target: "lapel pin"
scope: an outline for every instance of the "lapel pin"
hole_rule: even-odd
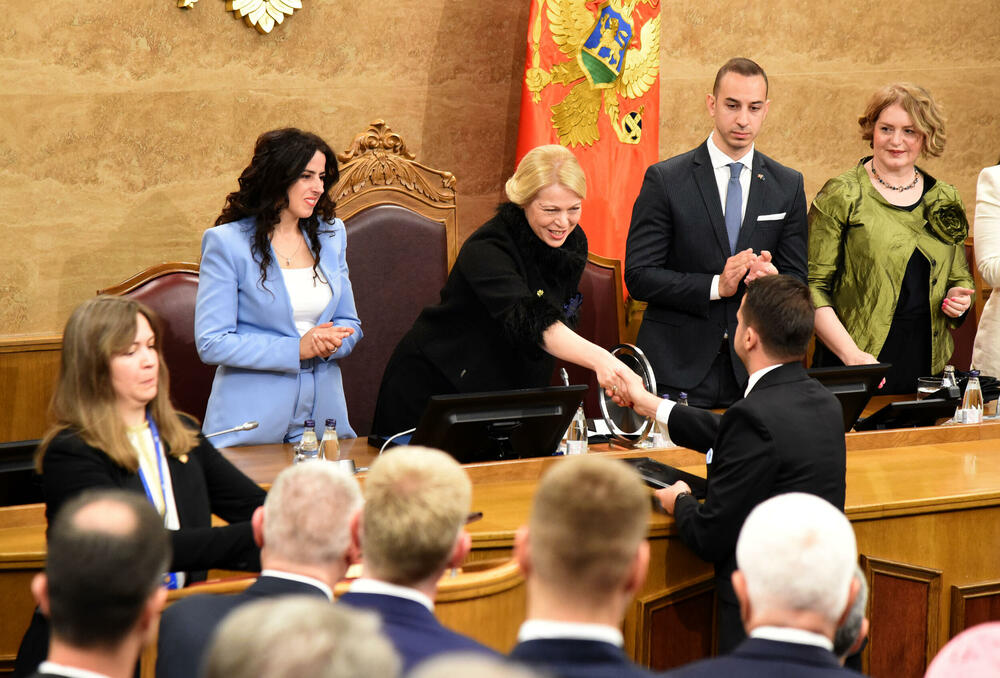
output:
[[[179,457],[179,461],[182,463],[186,464],[188,461],[188,454],[184,454]]]
[[[764,175],[761,173],[759,173],[756,175],[758,179],[762,181],[764,180]]]
[[[544,294],[544,290],[542,289],[538,289],[540,290],[537,290],[536,294],[538,297],[542,297]]]

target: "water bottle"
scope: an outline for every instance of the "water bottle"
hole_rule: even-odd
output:
[[[678,405],[684,406],[688,406],[688,394],[685,392],[679,392],[678,397]]]
[[[968,424],[981,423],[983,415],[983,398],[979,380],[979,371],[973,370],[968,373],[968,379],[961,406],[956,413],[955,418],[956,423],[963,423]]]
[[[336,420],[331,418],[326,420],[318,457],[322,460],[340,460],[340,451],[339,442],[336,430]]]
[[[583,408],[582,401],[579,407],[571,422],[567,431],[566,438],[567,449],[566,454],[570,455],[587,453],[588,449],[588,434],[587,423]]]
[[[315,430],[315,424],[314,420],[305,420],[305,427],[298,449],[295,459],[296,463],[303,461],[319,459],[319,445]]]
[[[957,398],[961,393],[955,375],[955,369],[953,365],[947,365],[944,369],[942,376],[942,381],[941,388],[946,390],[949,398]]]

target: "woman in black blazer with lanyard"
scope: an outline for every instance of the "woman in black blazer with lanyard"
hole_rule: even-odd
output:
[[[264,491],[223,457],[197,430],[197,423],[178,414],[169,402],[168,374],[159,339],[161,335],[155,315],[141,303],[122,297],[100,296],[83,303],[73,312],[64,331],[60,375],[50,409],[54,422],[39,447],[36,459],[46,499],[46,518],[51,521],[66,501],[84,490],[101,487],[118,488],[144,493],[163,518],[165,526],[171,531],[173,558],[164,582],[174,589],[205,577],[205,571],[212,568],[259,571],[259,552],[253,540],[250,518],[265,497]],[[43,620],[37,612],[17,658],[19,671],[32,654],[41,662],[48,633]],[[229,526],[211,527],[212,513],[230,522]]]

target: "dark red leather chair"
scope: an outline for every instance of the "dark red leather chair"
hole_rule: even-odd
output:
[[[576,329],[579,335],[600,346],[609,350],[623,341],[625,334],[625,309],[623,295],[621,261],[590,253],[579,286],[584,299],[579,314],[579,323]],[[601,416],[598,397],[599,389],[595,375],[592,371],[558,359],[552,384],[562,384],[559,371],[563,367],[568,371],[571,384],[587,384],[588,388],[584,400],[584,408],[587,418],[597,418]]]
[[[357,136],[349,150],[337,156],[341,164],[339,181],[334,190],[338,216],[345,221],[347,232],[347,258],[353,290],[364,336],[349,357],[340,362],[351,425],[360,437],[369,434],[382,375],[392,351],[425,306],[436,303],[457,254],[457,215],[454,190],[455,178],[451,173],[428,168],[416,162],[400,137],[379,119]]]
[[[127,296],[148,306],[160,317],[163,333],[162,339],[164,356],[170,375],[170,398],[175,408],[197,418],[200,422],[204,416],[216,368],[202,363],[195,348],[194,327],[195,306],[198,286],[198,264],[185,262],[169,262],[150,267],[119,284],[102,290],[97,293]]]

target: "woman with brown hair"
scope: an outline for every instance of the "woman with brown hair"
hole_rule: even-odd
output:
[[[814,366],[892,363],[883,392],[889,393],[914,393],[917,377],[940,373],[952,354],[953,344],[948,328],[958,326],[972,302],[973,282],[963,250],[968,224],[959,194],[952,185],[937,180],[915,165],[919,156],[940,157],[945,147],[944,122],[939,108],[926,90],[915,85],[903,83],[886,86],[873,95],[859,123],[863,140],[868,140],[874,152],[854,168],[828,181],[814,200],[809,213],[809,257],[808,280],[816,308],[815,329],[818,338]]]

